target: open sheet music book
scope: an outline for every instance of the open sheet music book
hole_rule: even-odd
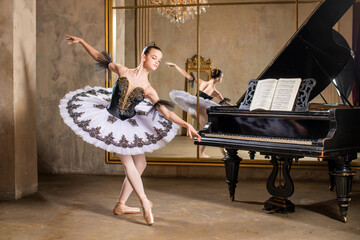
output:
[[[258,80],[255,91],[250,107],[250,111],[255,110],[269,110],[288,111],[292,111],[301,82],[301,78],[280,78],[279,80],[275,79],[270,79]]]

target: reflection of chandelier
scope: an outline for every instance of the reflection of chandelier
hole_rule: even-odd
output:
[[[157,11],[159,15],[167,17],[172,22],[179,24],[179,23],[183,23],[190,18],[193,19],[197,13],[197,7],[195,6],[182,6],[180,7],[161,7],[157,8]],[[150,0],[150,3],[156,5],[162,6],[163,5],[174,5],[185,4],[183,5],[190,4],[196,4],[198,0],[168,0],[170,1],[164,0]],[[200,6],[199,8],[200,14],[206,11],[204,6]],[[199,0],[199,3],[206,3],[209,1],[205,0]]]

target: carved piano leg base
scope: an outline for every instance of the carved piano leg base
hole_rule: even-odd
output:
[[[226,156],[221,160],[223,160],[225,164],[226,178],[226,182],[228,185],[231,202],[235,200],[235,191],[236,185],[238,181],[239,164],[242,159],[237,155],[237,150],[231,149],[226,149]]]
[[[348,203],[344,202],[345,203],[339,202],[338,206],[339,204],[339,206],[341,217],[341,221],[345,223],[347,222],[347,216],[346,218],[348,207]]]
[[[231,202],[232,201],[236,200],[235,199],[235,190],[237,181],[232,181],[232,182],[227,180],[226,182],[228,185],[229,193]]]
[[[264,210],[271,211],[276,213],[280,213],[284,214],[291,213],[295,211],[295,206],[291,201],[286,198],[278,197],[275,196],[270,198],[264,203]]]
[[[334,163],[335,166],[330,174],[332,175],[334,179],[334,183],[336,191],[337,198],[338,204],[340,211],[341,221],[345,223],[347,222],[347,217],[346,217],[348,209],[349,204],[351,200],[351,195],[352,181],[354,174],[355,176],[355,171],[350,168],[350,164],[352,157],[346,156],[344,156],[339,160]]]

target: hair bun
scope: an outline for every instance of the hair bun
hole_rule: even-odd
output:
[[[146,46],[156,46],[156,45],[155,41],[152,41],[148,43],[147,42]]]
[[[222,75],[222,71],[216,67],[214,67],[211,71],[211,78],[216,78],[221,76]]]
[[[214,67],[213,70],[214,75],[217,75],[219,71],[220,70],[216,67]]]

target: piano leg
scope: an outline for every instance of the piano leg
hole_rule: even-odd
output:
[[[264,203],[264,209],[270,211],[282,213],[290,213],[295,211],[295,205],[287,198],[293,195],[294,187],[293,182],[290,175],[290,171],[293,159],[294,158],[286,158],[275,156],[271,156],[271,163],[273,164],[273,168],[272,172],[269,177],[266,184],[268,192],[273,196]],[[275,180],[279,180],[278,186],[275,186]],[[279,178],[276,177],[279,176]]]
[[[340,209],[341,219],[341,221],[346,223],[347,221],[347,216],[346,218],[349,203],[351,199],[351,198],[352,179],[355,174],[355,171],[350,168],[350,166],[351,158],[349,161],[349,156],[342,156],[340,160],[335,161],[336,166],[335,169],[330,173],[334,176],[335,182],[336,190],[338,205]],[[329,160],[332,161],[334,160]]]
[[[335,170],[336,166],[335,161],[331,160],[328,160],[328,167],[330,182],[329,190],[332,191],[334,190],[335,182],[334,175],[331,173]]]
[[[235,149],[226,149],[226,156],[221,160],[223,160],[225,164],[226,178],[226,182],[228,185],[230,197],[230,198],[233,202],[235,198],[234,199],[236,185],[238,181],[239,164],[242,159],[237,154],[237,150]]]

